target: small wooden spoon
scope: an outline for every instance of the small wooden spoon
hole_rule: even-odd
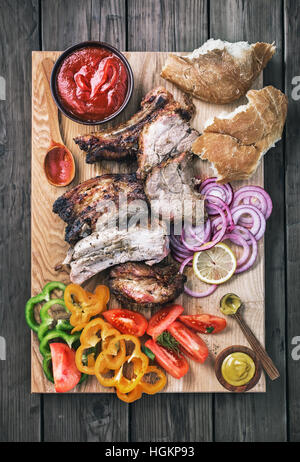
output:
[[[61,187],[66,186],[72,182],[75,176],[75,163],[73,155],[63,143],[60,131],[58,119],[58,110],[51,93],[50,86],[50,81],[52,69],[54,64],[52,60],[46,57],[41,64],[42,79],[44,84],[44,88],[47,102],[49,128],[51,140],[50,145],[44,159],[44,170],[49,183],[55,186]],[[49,166],[52,161],[52,163],[56,160],[58,164],[54,166],[56,173],[60,173],[60,178],[56,179],[50,175]]]
[[[273,362],[269,356],[266,351],[242,317],[240,310],[242,303],[241,299],[235,294],[226,294],[221,300],[221,312],[226,315],[232,316],[236,320],[245,336],[252,348],[255,353],[260,360],[264,369],[268,375],[271,380],[275,380],[280,376],[279,372],[275,366]],[[222,310],[222,300],[230,297],[233,297],[237,303],[231,307],[233,308],[232,313]]]
[[[278,370],[274,364],[272,360],[264,348],[254,334],[247,324],[246,324],[239,311],[232,315],[239,325],[246,338],[254,351],[260,360],[264,369],[268,375],[271,380],[277,379],[280,375]]]

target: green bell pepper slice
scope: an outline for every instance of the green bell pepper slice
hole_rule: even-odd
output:
[[[40,311],[40,315],[41,323],[38,329],[38,338],[41,343],[44,336],[50,331],[54,329],[61,331],[69,331],[73,329],[73,326],[69,322],[67,318],[65,320],[64,318],[56,320],[51,316],[50,316],[49,312],[52,306],[56,305],[60,305],[64,310],[66,314],[71,314],[65,305],[64,300],[60,299],[51,299],[43,305]]]
[[[53,372],[52,374],[51,364],[52,360],[50,347],[49,344],[49,341],[59,339],[64,341],[71,349],[79,341],[81,332],[79,332],[72,334],[66,333],[68,332],[61,331],[55,328],[47,333],[43,338],[40,344],[40,351],[43,357],[43,365],[42,363],[44,373],[48,380],[54,383]],[[80,379],[79,384],[86,380],[87,376],[86,374],[82,374]]]
[[[40,324],[36,320],[34,314],[34,310],[35,306],[39,303],[46,302],[50,301],[51,297],[51,293],[55,290],[60,290],[64,292],[66,287],[63,283],[57,281],[53,281],[46,284],[43,289],[42,292],[31,298],[27,301],[25,308],[25,318],[28,325],[34,332],[38,332]]]

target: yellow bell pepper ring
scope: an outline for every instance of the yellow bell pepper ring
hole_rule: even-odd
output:
[[[116,393],[119,399],[127,403],[131,403],[141,398],[142,396],[142,389],[139,384],[130,392],[128,393],[122,393],[117,389],[116,388]]]
[[[165,373],[159,368],[155,366],[149,366],[144,376],[139,385],[144,393],[149,394],[155,394],[160,391],[164,388],[167,382],[167,378]],[[145,381],[146,376],[151,373],[156,375],[156,379],[154,383],[152,383]]]
[[[99,314],[105,310],[110,297],[109,289],[107,286],[101,285],[97,286],[94,293],[86,292],[80,285],[74,284],[69,284],[66,288],[64,294],[64,299],[66,306],[71,313],[70,322],[73,327],[74,327],[73,332],[83,329],[87,325],[91,318]]]
[[[86,362],[89,364],[84,364],[84,358],[86,351],[91,348],[96,347],[100,342],[109,338],[112,339],[117,335],[119,335],[118,331],[110,326],[107,322],[100,318],[96,318],[89,322],[84,328],[80,336],[80,345],[76,352],[75,358],[76,366],[80,371],[89,375],[94,375],[95,366],[91,360]],[[121,352],[123,352],[125,359],[125,344],[120,347]],[[120,361],[121,365],[123,363]]]

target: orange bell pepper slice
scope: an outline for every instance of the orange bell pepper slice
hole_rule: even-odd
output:
[[[118,389],[116,389],[116,393],[119,399],[127,403],[131,403],[141,398],[143,392],[142,391],[142,387],[141,389],[140,385],[137,385],[132,391],[126,394],[125,393],[121,393]]]
[[[123,393],[116,389],[116,392],[119,399],[127,403],[131,403],[141,398],[143,393],[150,394],[152,395],[162,390],[166,384],[167,378],[165,374],[162,370],[155,366],[148,366],[146,373],[143,378],[149,373],[155,373],[158,379],[153,384],[148,382],[143,381],[143,379],[140,382],[131,392],[127,393]]]
[[[104,386],[113,386],[117,388],[120,393],[128,393],[134,389],[139,383],[147,370],[149,361],[147,356],[141,351],[140,339],[132,335],[124,334],[115,337],[110,341],[106,349],[102,351],[101,355],[97,359],[95,366],[95,374],[100,384]],[[120,342],[131,341],[134,345],[134,349],[132,353],[124,358],[123,363],[118,371],[115,372],[112,378],[108,381],[102,374],[102,368],[111,368],[111,361],[109,351],[116,342]],[[133,364],[133,377],[131,380],[126,378],[123,373],[123,367],[126,362]]]
[[[79,339],[81,344],[76,351],[75,360],[77,368],[82,372],[89,375],[95,375],[95,366],[96,362],[91,360],[90,356],[93,356],[95,361],[95,354],[91,353],[88,356],[88,363],[86,366],[83,362],[83,358],[86,350],[97,346],[102,341],[102,345],[109,340],[110,343],[116,336],[119,336],[119,332],[113,328],[105,321],[101,318],[97,318],[90,321],[84,328]],[[111,356],[111,364],[117,369],[122,365],[126,355],[126,348],[124,340],[119,342],[119,345],[116,341],[113,348],[113,344],[108,352],[106,354]],[[116,352],[116,345],[120,346]]]
[[[97,286],[94,293],[87,292],[80,285],[74,284],[69,284],[66,288],[64,294],[64,299],[67,309],[71,312],[70,323],[74,328],[71,333],[82,330],[87,325],[91,318],[99,314],[105,310],[110,296],[109,289],[107,286],[101,285]]]
[[[166,374],[159,368],[155,366],[149,366],[143,378],[140,383],[139,385],[144,393],[149,394],[154,394],[160,391],[165,387],[167,380]],[[155,373],[157,377],[157,379],[154,383],[150,383],[143,380],[145,376],[146,375],[150,373]]]

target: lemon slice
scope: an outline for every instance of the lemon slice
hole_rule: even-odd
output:
[[[195,252],[193,259],[193,269],[196,276],[202,281],[209,284],[222,284],[230,279],[236,270],[236,257],[230,248],[225,243],[218,243],[213,247],[205,251]]]

